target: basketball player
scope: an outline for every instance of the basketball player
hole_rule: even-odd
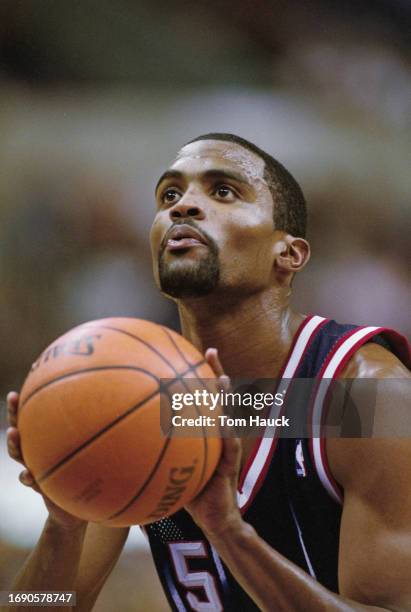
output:
[[[310,439],[263,438],[257,441],[225,439],[223,455],[217,471],[202,493],[186,509],[146,527],[154,560],[172,610],[204,611],[241,610],[298,611],[411,610],[411,442],[403,437],[364,438],[319,438]],[[283,378],[409,378],[410,354],[406,341],[394,332],[382,328],[341,325],[318,316],[307,316],[293,312],[289,305],[293,277],[305,267],[311,252],[305,237],[305,201],[297,183],[277,161],[247,141],[227,134],[209,134],[184,145],[171,167],[161,176],[156,189],[157,210],[151,234],[155,278],[162,292],[178,303],[183,335],[204,353],[223,384],[228,377]],[[122,550],[129,529],[111,529],[77,520],[45,499],[49,515],[38,543],[13,585],[13,590],[77,590],[78,610],[90,610]],[[16,419],[18,395],[9,395],[9,454],[22,462]],[[383,415],[389,406],[407,410],[403,393],[393,385],[389,399],[379,392],[375,409]],[[31,475],[24,469],[20,481],[38,490]],[[319,420],[324,405],[318,395],[313,406]],[[396,411],[389,426],[398,429]]]

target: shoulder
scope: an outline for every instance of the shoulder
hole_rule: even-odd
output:
[[[334,477],[344,489],[350,486],[361,488],[370,486],[372,482],[382,484],[382,479],[398,477],[398,473],[411,473],[411,409],[410,402],[411,382],[411,373],[407,368],[395,355],[385,348],[375,343],[366,343],[354,354],[341,373],[340,378],[351,379],[350,397],[359,410],[373,411],[373,436],[368,438],[327,438],[327,454],[331,471]]]
[[[350,359],[341,373],[340,377],[353,379],[358,378],[411,378],[411,373],[398,357],[382,346],[373,342],[368,342],[359,348]]]

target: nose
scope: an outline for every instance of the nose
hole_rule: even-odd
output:
[[[185,201],[187,199],[183,198],[175,204],[170,210],[169,212],[171,220],[174,221],[181,218],[190,217],[201,220],[205,218],[205,214],[203,209],[199,206],[195,204]]]

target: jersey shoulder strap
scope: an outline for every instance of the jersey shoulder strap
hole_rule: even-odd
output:
[[[341,489],[333,478],[328,464],[325,447],[326,438],[322,436],[321,425],[324,421],[324,413],[327,403],[327,397],[333,382],[340,374],[354,354],[365,344],[369,342],[376,342],[397,356],[407,368],[411,369],[411,350],[410,345],[406,338],[394,330],[379,326],[359,326],[348,324],[340,324],[333,320],[327,320],[318,330],[306,352],[305,358],[300,364],[296,372],[295,377],[307,377],[318,378],[318,383],[311,398],[311,412],[312,436],[310,440],[310,453],[318,475],[324,487],[334,500],[341,503],[343,498]]]

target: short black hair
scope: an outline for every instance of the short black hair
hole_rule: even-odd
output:
[[[298,237],[305,237],[306,233],[307,217],[307,212],[305,199],[300,186],[288,170],[277,160],[254,144],[247,140],[234,134],[226,133],[209,133],[197,137],[186,143],[187,145],[197,141],[206,140],[215,140],[231,142],[239,145],[258,155],[265,162],[264,173],[264,177],[271,192],[274,204],[273,215],[275,229],[279,229]]]

